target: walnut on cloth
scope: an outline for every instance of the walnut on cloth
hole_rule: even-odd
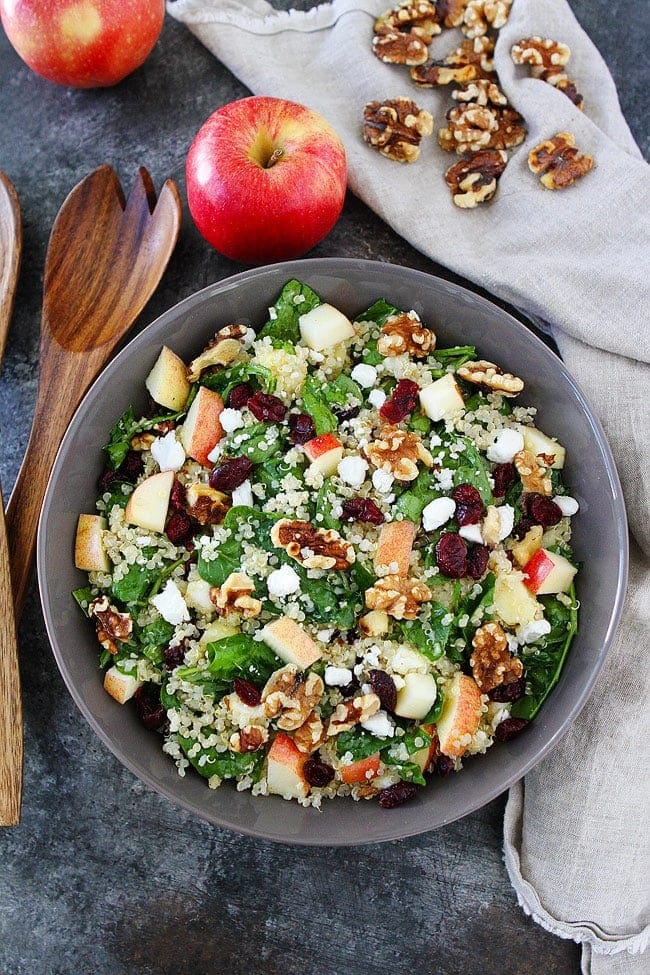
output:
[[[428,45],[434,37],[441,32],[438,16],[437,4],[428,0],[403,0],[396,7],[386,11],[377,18],[374,25],[375,34],[402,32],[416,36]]]
[[[506,106],[508,102],[507,98],[496,83],[490,79],[477,79],[460,88],[452,91],[452,98],[460,102],[472,102],[480,106]]]
[[[433,118],[430,113],[419,108],[413,100],[404,97],[381,101],[373,101],[366,104],[363,114],[362,134],[364,141],[385,156],[396,161],[412,163],[419,157],[421,137],[431,135],[433,128]]]
[[[430,60],[420,65],[411,68],[411,78],[418,86],[427,88],[451,84],[466,84],[476,79],[496,77],[493,58],[494,50],[494,40],[488,37],[480,37],[473,40],[466,40],[457,48],[453,50],[442,60]]]
[[[507,153],[502,150],[483,150],[460,160],[450,167],[445,174],[445,180],[451,191],[453,201],[459,208],[473,208],[491,199],[496,192],[498,180],[507,165]]]
[[[561,132],[551,138],[539,144],[529,152],[528,163],[530,170],[536,174],[541,174],[541,182],[547,188],[553,190],[562,189],[572,185],[575,181],[588,173],[594,167],[594,157],[588,154],[581,154],[579,150],[575,145],[575,137],[569,133]]]
[[[498,365],[486,360],[478,360],[465,362],[457,371],[457,375],[467,382],[486,387],[507,397],[517,396],[524,388],[523,380],[509,373],[504,373]]]
[[[512,0],[468,0],[464,14],[463,22],[461,28],[468,38],[474,38],[486,35],[490,29],[497,30],[504,26],[507,21],[512,4]]]
[[[129,613],[121,613],[111,604],[105,595],[92,600],[88,607],[88,616],[95,619],[97,635],[100,644],[106,652],[114,655],[117,651],[117,642],[128,642],[133,629],[133,621]]]
[[[561,69],[568,63],[571,53],[570,46],[552,39],[539,36],[533,36],[515,43],[511,48],[511,58],[516,65],[528,65],[532,76],[538,78],[545,72],[551,72],[556,71],[561,74]],[[544,79],[550,81],[549,76]]]
[[[507,637],[499,622],[488,622],[476,630],[472,640],[473,652],[469,659],[473,677],[482,693],[486,693],[500,685],[513,683],[523,675],[523,663],[517,658],[513,657],[508,648]]]
[[[365,593],[366,606],[372,610],[382,610],[395,619],[415,619],[421,605],[433,599],[431,589],[424,583],[419,580],[392,574],[379,578]]]
[[[272,527],[270,535],[273,544],[284,549],[289,556],[307,568],[318,569],[347,569],[355,562],[356,556],[353,546],[340,536],[338,531],[331,529],[316,528],[308,521],[281,519]]]
[[[377,351],[385,357],[396,356],[406,353],[416,358],[425,357],[435,348],[436,340],[435,332],[423,325],[416,312],[410,311],[388,317],[382,328],[377,344]]]
[[[428,59],[428,48],[424,41],[416,35],[395,30],[377,34],[373,38],[373,54],[385,63],[412,66],[423,64]]]
[[[433,467],[433,459],[431,454],[424,446],[416,433],[402,430],[392,425],[386,425],[380,431],[379,437],[364,448],[365,455],[376,468],[392,473],[398,481],[412,481],[417,477],[418,473],[417,461],[421,461],[428,467]]]
[[[450,108],[446,115],[448,126],[439,130],[438,137],[439,144],[444,150],[462,155],[482,149],[509,149],[515,147],[525,140],[526,130],[522,116],[510,107],[499,108],[470,102]]]

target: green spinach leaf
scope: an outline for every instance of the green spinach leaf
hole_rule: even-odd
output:
[[[316,432],[318,436],[335,431],[338,427],[338,420],[329,407],[325,387],[318,383],[312,376],[308,376],[303,386],[302,392],[303,408],[313,419]]]
[[[220,371],[202,376],[199,383],[214,391],[220,392],[225,401],[232,389],[237,385],[244,382],[248,382],[260,387],[264,393],[274,393],[277,381],[272,372],[267,368],[252,362],[242,362],[228,367]]]
[[[111,430],[109,443],[102,448],[107,454],[109,467],[114,470],[120,467],[130,449],[130,443],[133,436],[144,431],[150,430],[159,422],[177,419],[184,415],[185,410],[174,413],[169,411],[154,417],[146,417],[138,421],[135,419],[133,407],[129,406]]]
[[[260,339],[269,336],[273,341],[278,340],[284,343],[291,343],[294,347],[300,340],[299,318],[323,302],[311,288],[295,279],[291,279],[283,288],[274,306],[275,315],[270,317],[259,333]]]
[[[243,753],[239,754],[231,751],[217,752],[215,747],[202,747],[196,756],[189,753],[197,742],[179,735],[178,739],[180,747],[194,768],[202,777],[207,778],[216,775],[223,779],[236,778],[240,776],[252,774],[254,779],[259,778],[264,759],[264,751]]]

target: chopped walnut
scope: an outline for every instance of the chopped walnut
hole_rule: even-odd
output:
[[[251,596],[255,588],[254,582],[241,572],[233,572],[228,576],[220,587],[210,587],[210,598],[216,608],[219,615],[224,617],[233,614],[238,614],[246,618],[254,618],[260,614],[262,607],[261,601]]]
[[[564,74],[557,74],[553,72],[549,72],[549,77],[546,76],[546,71],[539,77],[543,80],[551,84],[568,97],[579,110],[583,110],[584,106],[584,98],[582,94],[578,92],[577,88],[574,82]]]
[[[312,711],[302,725],[296,729],[293,735],[294,742],[301,752],[311,754],[324,744],[327,738],[327,733],[319,715],[316,711]]]
[[[226,329],[219,331],[199,356],[192,360],[187,369],[187,378],[189,382],[196,382],[204,370],[215,365],[227,366],[233,363],[238,357],[242,351],[242,345],[238,338],[226,337],[222,334]],[[228,329],[242,329],[242,337],[245,332],[245,326],[227,326]]]
[[[397,30],[388,30],[384,33],[375,34],[373,41],[373,53],[384,63],[414,66],[422,64],[428,59],[428,49],[426,43],[416,35],[401,32]]]
[[[338,705],[327,722],[326,731],[327,737],[332,737],[348,730],[365,721],[379,710],[381,705],[380,698],[373,692],[355,697]]]
[[[385,12],[375,21],[374,30],[376,34],[399,31],[419,37],[425,44],[429,44],[434,36],[438,35],[441,31],[436,3],[429,0],[403,0],[396,7]]]
[[[515,43],[511,49],[511,57],[514,63],[520,65],[525,64],[529,65],[531,76],[539,78],[545,72],[561,74],[561,69],[568,63],[571,53],[569,46],[561,42],[538,36],[533,36]],[[548,77],[543,80],[550,81]]]
[[[461,28],[468,37],[472,39],[487,34],[490,28],[497,30],[504,26],[509,16],[512,0],[468,0],[464,15],[464,19]]]
[[[458,27],[462,24],[464,15],[468,0],[437,0],[436,5],[437,18],[445,27],[450,28]]]
[[[525,566],[532,557],[542,546],[543,527],[534,524],[528,531],[523,539],[512,544],[510,551],[517,564],[521,567]]]
[[[200,482],[196,482],[187,486],[186,493],[186,512],[201,525],[216,525],[221,524],[229,508],[228,499],[226,495]]]
[[[495,77],[493,56],[494,50],[494,41],[486,36],[466,41],[452,51],[441,61],[430,60],[419,66],[414,66],[410,72],[412,80],[421,87],[432,87],[450,84],[466,84],[477,79]]]
[[[429,587],[421,581],[406,577],[392,574],[379,578],[365,593],[366,606],[372,610],[382,610],[396,619],[415,619],[419,610],[420,605],[431,600],[432,593]]]
[[[373,636],[371,637],[382,636],[388,632],[390,625],[388,614],[384,611],[378,610],[373,610],[360,618],[357,623],[360,632],[365,636]]]
[[[369,102],[364,109],[364,120],[361,131],[364,141],[392,160],[410,163],[415,161],[419,157],[421,137],[430,135],[433,130],[433,119],[429,112],[420,109],[414,101],[404,96],[382,102],[378,101]]]
[[[272,543],[278,547],[284,548],[289,556],[308,568],[317,569],[347,569],[356,561],[354,547],[344,539],[337,530],[331,529],[315,528],[309,521],[282,519],[273,526],[270,536]]]
[[[364,452],[366,456],[376,468],[392,473],[398,481],[412,481],[417,477],[418,473],[417,461],[422,461],[426,467],[433,467],[433,458],[429,451],[425,448],[417,434],[402,430],[392,425],[386,425],[380,431],[380,437],[365,447]]]
[[[531,171],[537,174],[542,173],[541,182],[546,188],[554,190],[566,188],[590,171],[594,165],[594,158],[590,155],[581,153],[575,146],[575,138],[569,133],[561,132],[550,139],[539,144],[530,151],[528,158],[528,164]]]
[[[491,134],[489,148],[506,150],[518,147],[524,140],[527,133],[523,116],[511,107],[507,106],[500,109],[495,109],[498,126],[496,131]]]
[[[518,472],[523,486],[524,492],[541,494],[547,496],[552,495],[552,479],[546,475],[546,467],[540,464],[536,456],[531,451],[523,450],[514,455],[513,461]]]
[[[369,800],[378,795],[380,790],[370,782],[356,785],[353,789],[353,795],[355,799],[364,799]]]
[[[481,203],[489,201],[496,192],[498,180],[507,163],[507,154],[501,150],[482,150],[453,164],[446,172],[445,179],[451,191],[453,202],[461,208],[473,208]]]
[[[524,388],[523,380],[509,373],[504,373],[498,365],[485,360],[469,361],[457,369],[457,375],[467,382],[483,386],[493,390],[506,397],[513,397],[519,394]]]
[[[318,674],[311,672],[304,675],[294,664],[289,664],[272,674],[262,692],[262,702],[267,718],[277,718],[277,727],[286,731],[298,729],[306,722],[310,714],[320,701],[324,690],[323,680]]]
[[[518,658],[514,658],[509,651],[506,634],[498,622],[488,622],[476,630],[472,642],[474,650],[470,658],[470,664],[475,681],[482,693],[486,693],[500,685],[513,683],[523,675],[523,664]]]
[[[452,96],[456,101],[465,102],[472,102],[480,106],[485,106],[489,105],[498,106],[506,106],[508,103],[507,98],[495,82],[487,78],[483,78],[471,82],[460,89],[456,89],[452,91]]]
[[[156,434],[148,432],[137,434],[131,438],[130,445],[131,450],[138,452],[149,451],[153,443],[156,438]]]
[[[491,108],[472,103],[454,107],[447,112],[446,117],[449,125],[439,130],[438,137],[439,144],[446,151],[455,151],[459,154],[463,154],[489,147],[491,139],[491,133],[497,131],[498,125],[496,114]]]
[[[390,316],[383,325],[377,345],[378,352],[385,357],[400,355],[406,353],[417,358],[425,357],[435,348],[436,340],[435,332],[423,325],[418,315],[414,311]]]
[[[92,600],[88,607],[88,615],[95,618],[95,622],[98,640],[103,649],[110,654],[116,654],[118,642],[128,642],[133,629],[133,621],[129,613],[121,613],[109,602],[108,597],[104,596]]]
[[[268,742],[269,736],[268,730],[259,726],[248,726],[233,734],[229,740],[229,746],[233,752],[237,753],[256,752]]]

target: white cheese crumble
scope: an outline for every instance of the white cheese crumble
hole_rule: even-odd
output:
[[[378,469],[373,472],[372,481],[374,488],[381,494],[386,494],[390,492],[394,482],[394,474]]]
[[[468,524],[470,525],[465,525],[459,528],[458,534],[464,539],[471,542],[482,544],[483,542],[483,538],[480,524]]]
[[[579,509],[579,504],[577,500],[569,496],[555,496],[552,500],[560,509],[563,516],[570,517],[576,514]]]
[[[521,433],[515,430],[505,428],[499,431],[493,444],[488,447],[486,453],[488,459],[493,462],[498,463],[510,463],[518,452],[524,449],[524,439]]]
[[[507,504],[498,507],[497,509],[499,516],[500,524],[498,537],[500,541],[508,537],[512,532],[514,525],[514,508]]]
[[[189,621],[190,615],[188,608],[178,587],[174,581],[169,579],[162,591],[151,599],[152,603],[166,622],[176,626],[183,622]]]
[[[435,472],[434,476],[436,481],[436,483],[440,490],[445,491],[450,491],[453,487],[453,472],[451,469],[443,468],[439,471]]]
[[[368,400],[371,405],[377,409],[381,408],[385,402],[387,397],[383,390],[379,389],[373,389],[368,396]]]
[[[269,594],[273,596],[286,596],[291,594],[297,592],[300,587],[300,579],[298,575],[292,567],[288,565],[284,565],[277,569],[271,572],[267,579],[267,583]]]
[[[370,716],[366,721],[361,723],[361,727],[378,737],[394,737],[395,728],[385,711],[381,710]]]
[[[351,378],[363,388],[371,388],[375,383],[377,379],[377,370],[370,364],[360,363],[355,366],[351,372]]]
[[[243,506],[252,507],[254,502],[252,488],[250,480],[246,480],[232,491],[232,506]]]
[[[220,457],[223,451],[224,446],[225,442],[225,438],[221,439],[223,440],[218,441],[210,452],[208,453],[207,458],[211,463],[215,463]]]
[[[222,428],[226,433],[230,433],[239,428],[244,427],[244,422],[242,413],[240,410],[229,408],[225,408],[221,413],[219,417],[219,421]]]
[[[355,488],[359,488],[364,482],[368,468],[368,463],[361,457],[357,455],[351,455],[342,459],[338,465],[338,473],[341,479],[346,483]]]
[[[551,625],[546,619],[534,620],[519,627],[516,634],[519,642],[523,644],[528,644],[536,642],[551,631]]]
[[[445,497],[435,499],[425,506],[422,512],[422,523],[425,531],[433,531],[447,522],[454,514],[456,505],[453,499]]]
[[[183,446],[176,438],[175,431],[171,430],[165,436],[156,438],[151,445],[151,455],[158,465],[161,471],[178,471],[185,462],[186,456]]]
[[[348,685],[352,679],[352,671],[346,667],[326,666],[324,674],[324,681],[327,686],[333,686],[344,687]]]

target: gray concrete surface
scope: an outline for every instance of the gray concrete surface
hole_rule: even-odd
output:
[[[518,975],[580,972],[578,947],[556,939],[528,920],[517,906],[500,857],[503,798],[444,830],[404,842],[353,850],[294,850],[262,843],[210,828],[146,789],[100,744],[78,713],[56,670],[44,630],[36,587],[32,581],[20,631],[25,708],[25,787],[22,825],[0,834],[0,974],[8,975],[206,975],[214,973],[282,975],[377,975],[381,973]],[[27,441],[35,395],[42,270],[49,228],[66,192],[92,167],[109,160],[127,185],[139,164],[146,164],[157,183],[172,175],[183,189],[184,159],[190,140],[207,114],[247,91],[182,28],[168,18],[159,44],[144,68],[115,89],[86,92],[63,90],[38,79],[21,63],[0,31],[0,167],[13,178],[22,202],[25,223],[24,262],[15,317],[0,382],[0,477],[6,494],[12,487]],[[631,27],[624,2],[573,0],[574,10],[607,59],[618,84],[622,107],[640,144],[648,151],[647,96],[649,73],[645,50],[648,6],[638,3]],[[408,246],[352,196],[334,232],[312,253],[386,259],[428,270],[435,266]],[[186,210],[182,236],[163,283],[140,319],[139,328],[185,295],[241,268],[212,252],[195,231]],[[644,8],[646,29],[639,29]]]

